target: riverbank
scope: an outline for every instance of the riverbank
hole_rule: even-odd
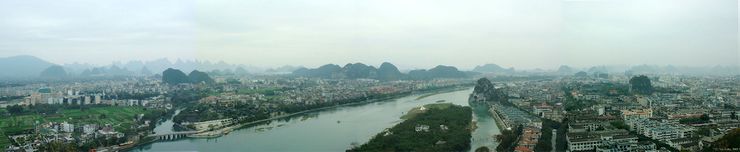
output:
[[[222,136],[227,132],[240,129],[243,127],[251,125],[279,119],[288,118],[294,116],[312,112],[320,111],[330,109],[347,106],[359,105],[394,99],[420,94],[430,93],[432,95],[469,89],[469,87],[465,86],[458,86],[456,87],[446,88],[442,88],[434,90],[430,90],[417,92],[413,92],[406,94],[402,94],[376,99],[372,99],[360,102],[342,104],[314,109],[306,110],[298,112],[274,117],[245,123],[240,123],[210,131],[201,132],[187,137],[202,138],[214,138]]]
[[[494,119],[498,128],[503,129],[509,130],[509,129],[505,124],[504,126],[505,122],[504,122],[501,117],[496,110],[492,107],[490,107],[489,111]]]

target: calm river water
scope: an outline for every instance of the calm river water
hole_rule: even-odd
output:
[[[354,144],[360,145],[368,141],[373,136],[385,129],[401,122],[400,116],[412,108],[431,103],[435,103],[441,100],[460,105],[468,106],[467,98],[473,89],[464,90],[442,93],[418,99],[422,95],[414,95],[386,101],[357,105],[341,107],[299,115],[284,119],[248,126],[221,137],[209,139],[190,138],[174,141],[158,142],[138,147],[131,151],[217,151],[222,152],[226,151],[289,152],[297,151],[306,152],[321,152],[344,151]],[[489,146],[492,150],[496,145],[492,135],[500,133],[494,121],[487,113],[485,107],[474,107],[475,117],[479,127],[472,134],[471,150],[481,146]],[[158,132],[170,132],[172,123],[168,121],[154,129]]]

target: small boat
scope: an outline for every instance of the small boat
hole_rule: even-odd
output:
[[[342,122],[338,120],[337,123],[341,123]]]

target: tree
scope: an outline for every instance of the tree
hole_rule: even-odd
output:
[[[24,110],[23,106],[17,105],[11,105],[13,106],[8,106],[7,109],[8,113],[10,113],[12,115],[17,115],[22,114]]]
[[[614,121],[610,122],[611,125],[618,129],[622,129],[629,130],[629,126],[625,124],[625,122],[621,120],[617,120],[619,121]]]
[[[477,152],[490,152],[490,149],[487,147],[485,146],[483,146],[478,148],[474,151]]]
[[[648,77],[644,75],[639,75],[641,76],[632,77],[629,81],[631,88],[630,88],[633,93],[647,95],[652,94],[654,91],[654,89],[651,83],[651,81]]]
[[[735,149],[740,148],[740,138],[740,128],[736,128],[732,130],[727,134],[718,140],[714,143],[712,148],[715,149],[729,149],[727,148]]]

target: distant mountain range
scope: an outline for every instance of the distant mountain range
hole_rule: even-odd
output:
[[[296,70],[305,67],[299,66],[293,66],[285,65],[287,66],[283,66],[275,68],[271,68],[264,70],[264,73],[273,74],[287,74],[291,73]]]
[[[60,65],[54,64],[33,56],[23,55],[10,57],[0,58],[0,79],[31,79],[42,78],[46,79],[50,78],[67,77],[95,77],[118,76],[148,76],[157,74],[169,68],[175,68],[187,71],[199,70],[217,74],[248,74],[246,65],[229,64],[224,62],[194,61],[187,61],[179,60],[172,62],[166,59],[161,59],[149,61],[132,61],[124,63],[119,62],[115,62],[110,65],[102,66],[97,66],[89,64],[83,64],[77,63]]]
[[[186,75],[180,70],[171,68],[168,68],[162,72],[162,81],[168,84],[174,85],[178,84],[189,83],[213,83],[215,82],[207,73],[196,70],[193,70],[190,74]]]
[[[624,66],[609,66],[605,65],[582,68],[576,68],[565,65],[561,66],[556,70],[545,70],[539,69],[518,71],[513,68],[505,68],[495,64],[488,64],[477,66],[471,71],[461,71],[451,66],[439,66],[426,70],[412,70],[407,73],[403,73],[394,65],[388,62],[381,64],[378,68],[360,63],[347,64],[343,66],[328,64],[315,69],[310,69],[299,66],[286,66],[274,68],[260,68],[237,64],[229,64],[223,61],[217,62],[190,60],[176,60],[175,62],[165,59],[146,61],[115,62],[109,65],[103,66],[75,63],[71,64],[57,65],[33,56],[23,55],[17,56],[0,58],[0,79],[4,80],[21,79],[32,79],[64,76],[68,78],[77,77],[135,76],[148,76],[157,74],[169,68],[180,69],[184,71],[190,71],[197,70],[205,72],[211,75],[222,75],[235,74],[239,75],[259,73],[264,74],[290,74],[298,76],[329,78],[348,78],[352,79],[363,78],[375,79],[387,81],[392,80],[416,79],[451,78],[464,77],[479,74],[499,74],[503,75],[520,74],[544,74],[573,75],[578,72],[585,72],[589,74],[607,73],[612,74],[638,75],[643,74],[678,74],[701,75],[740,75],[740,66],[689,67],[681,66],[660,66],[650,65]],[[48,69],[53,66],[61,66],[61,70],[57,67]],[[42,74],[45,70],[49,72]]]
[[[407,79],[423,79],[446,78],[461,78],[469,76],[464,72],[460,71],[456,68],[451,66],[445,66],[441,65],[428,70],[413,70],[406,74],[400,72],[396,66],[387,62],[381,64],[380,68],[376,68],[362,63],[350,63],[342,67],[335,64],[327,64],[314,69],[302,68],[295,70],[292,74],[296,76],[326,78],[335,78],[358,79],[375,79],[383,81],[387,81]]]
[[[17,56],[2,58],[0,58],[0,72],[0,78],[23,78],[36,77],[40,76],[41,72],[48,68],[56,64],[54,64],[32,56],[28,56],[24,55],[25,56]]]
[[[583,72],[590,74],[606,73],[615,74],[624,74],[630,76],[634,75],[649,74],[672,74],[695,75],[740,75],[740,66],[725,66],[703,67],[672,66],[672,65],[663,66],[651,65],[644,65],[628,66],[624,65],[620,66],[614,65],[608,65],[594,66],[586,68],[576,68],[564,65],[554,72],[558,74],[571,75],[576,73]]]
[[[471,71],[482,73],[495,73],[510,74],[515,72],[514,68],[509,68],[507,69],[495,64],[486,64],[484,65],[477,66]]]
[[[414,70],[410,71],[408,75],[412,79],[426,79],[445,78],[463,78],[468,76],[465,72],[459,71],[456,67],[450,66],[439,65],[429,70]]]
[[[52,65],[41,72],[40,75],[41,78],[50,79],[61,79],[67,77],[67,73],[62,66],[54,65]]]

